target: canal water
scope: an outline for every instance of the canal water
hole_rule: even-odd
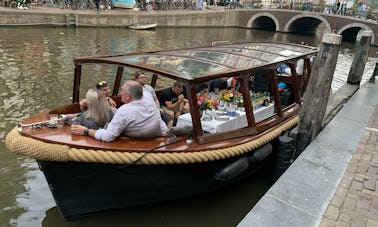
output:
[[[83,227],[92,226],[235,226],[269,188],[272,183],[269,168],[264,170],[259,175],[225,189],[195,197],[138,207],[100,216],[87,218],[71,222],[63,220],[60,216],[42,173],[33,159],[14,155],[7,150],[4,143],[6,134],[18,123],[32,114],[59,105],[72,102],[73,58],[76,56],[114,54],[144,51],[151,51],[211,45],[213,41],[241,42],[246,41],[276,41],[302,43],[316,46],[320,45],[322,34],[321,30],[315,36],[306,36],[233,28],[159,28],[153,31],[137,31],[120,28],[87,28],[43,27],[14,27],[10,28],[0,27],[0,34],[0,177],[0,226],[37,227],[78,226]],[[353,58],[354,44],[343,43],[341,48],[332,89],[335,90],[344,84]],[[363,80],[366,81],[373,72],[378,50],[372,47]],[[93,85],[94,81],[106,79],[99,75],[94,75],[88,87]]]

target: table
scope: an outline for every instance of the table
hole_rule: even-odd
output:
[[[229,120],[218,120],[214,119],[206,121],[201,120],[202,128],[205,132],[211,133],[215,133],[228,131],[237,129],[245,127],[248,125],[245,112],[241,111],[237,111],[238,116],[232,117],[228,116]],[[274,115],[274,104],[270,102],[269,106],[259,108],[254,111],[254,115],[256,123],[257,122],[261,121],[273,115]],[[188,125],[192,126],[192,121],[190,113],[189,113],[178,116],[177,126],[183,126]]]

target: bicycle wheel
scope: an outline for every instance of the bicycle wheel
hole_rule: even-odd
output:
[[[88,9],[88,1],[86,0],[78,0],[78,4],[77,8],[80,9],[84,10]]]
[[[76,10],[77,9],[78,1],[79,0],[71,0],[70,5],[71,3],[71,9]]]

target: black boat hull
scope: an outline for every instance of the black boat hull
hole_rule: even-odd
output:
[[[206,192],[220,188],[246,177],[252,174],[266,163],[271,155],[272,151],[270,144],[263,149],[264,161],[258,160],[260,162],[255,161],[256,152],[251,152],[250,154],[218,161],[190,164],[162,165],[124,165],[93,163],[38,161],[40,167],[46,178],[58,208],[64,218],[69,219],[75,219],[84,216],[92,215],[116,209],[131,207],[154,202],[189,196]]]

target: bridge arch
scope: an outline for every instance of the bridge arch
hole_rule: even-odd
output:
[[[275,16],[269,13],[264,12],[260,12],[251,17],[248,21],[247,26],[249,28],[262,29],[266,30],[279,31],[280,28],[279,21]],[[272,27],[275,26],[275,28]]]
[[[364,24],[360,23],[351,23],[344,26],[338,30],[337,34],[342,35],[344,41],[345,40],[355,42],[357,38],[361,33],[361,32],[365,30],[368,31],[372,31],[372,43],[375,43],[375,38],[374,33],[370,27]]]
[[[306,14],[302,13],[295,16],[289,19],[286,24],[284,28],[284,32],[299,33],[314,34],[319,24],[323,22],[323,23],[326,27],[329,33],[333,30],[332,29],[330,23],[323,17],[319,15],[313,14]],[[306,24],[307,28],[308,29],[304,30],[304,24]]]

